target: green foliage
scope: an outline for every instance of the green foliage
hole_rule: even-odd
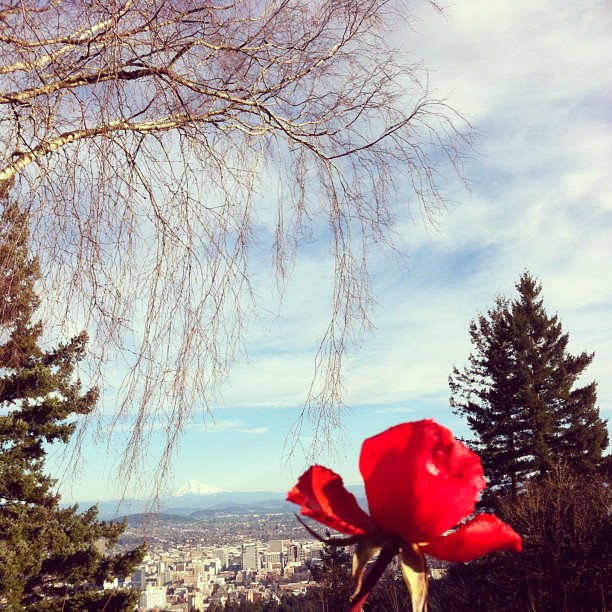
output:
[[[354,589],[351,573],[352,556],[342,547],[325,545],[321,552],[321,564],[311,564],[310,570],[313,580],[319,584],[321,588],[309,594],[321,600],[321,610],[341,610],[345,608]]]
[[[587,476],[574,472],[565,464],[554,468],[545,479],[528,483],[514,501],[507,496],[498,503],[499,514],[524,536],[524,550],[522,554],[496,553],[467,564],[451,565],[444,580],[432,584],[432,612],[451,609],[460,612],[532,611],[547,612],[589,612],[609,610],[612,605],[612,524],[609,517],[612,506],[612,490],[609,480],[599,474]]]
[[[592,473],[597,469],[608,442],[607,430],[596,406],[596,382],[576,388],[577,380],[592,361],[594,355],[584,352],[575,357],[567,352],[568,339],[557,316],[548,317],[540,297],[541,287],[526,271],[516,285],[519,297],[512,301],[498,297],[495,307],[470,324],[470,334],[474,350],[469,359],[469,365],[460,371],[455,367],[449,379],[452,405],[455,413],[465,417],[475,437],[467,442],[480,455],[489,484],[488,495],[509,490],[515,497],[521,483],[533,476],[544,477],[560,459],[576,469]]]
[[[465,416],[475,438],[467,442],[479,453],[490,485],[483,505],[495,507],[496,514],[523,536],[523,554],[495,553],[467,564],[451,565],[444,580],[431,583],[430,610],[501,611],[581,612],[611,609],[612,546],[610,459],[601,457],[608,444],[607,428],[596,406],[596,382],[580,387],[575,384],[593,359],[593,354],[570,355],[567,350],[568,339],[557,316],[547,316],[540,296],[541,286],[526,272],[517,283],[518,298],[512,301],[499,297],[494,308],[471,323],[470,332],[474,350],[462,372],[455,368],[449,380],[455,413]]]
[[[97,545],[103,541],[111,548],[125,528],[125,523],[105,523],[97,520],[97,507],[80,514],[77,507],[60,508],[60,496],[54,492],[55,481],[44,473],[46,445],[55,442],[67,443],[75,429],[74,417],[88,414],[95,406],[98,396],[96,389],[83,391],[80,381],[74,377],[75,365],[83,358],[87,339],[86,334],[79,334],[65,344],[45,350],[39,346],[43,328],[41,323],[31,321],[38,303],[34,288],[39,275],[37,262],[29,257],[27,219],[14,205],[5,204],[0,221],[0,610],[133,610],[137,593],[98,590],[104,581],[118,575],[127,575],[142,558],[145,550],[137,549],[125,555],[104,556]]]

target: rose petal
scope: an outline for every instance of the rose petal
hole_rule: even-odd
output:
[[[456,441],[450,431],[431,420],[400,424],[363,442],[360,459],[360,469],[364,480],[371,517],[385,532],[398,535],[406,542],[413,543],[428,541],[447,531],[473,512],[479,492],[486,486],[479,457],[460,442]]]
[[[453,562],[467,562],[494,551],[504,549],[514,550],[519,553],[522,549],[522,539],[511,527],[493,515],[485,514],[479,514],[472,520],[462,525],[455,531],[448,535],[437,538],[426,545],[421,546],[421,550],[425,553],[440,559]]]
[[[361,535],[375,531],[375,526],[368,515],[361,509],[353,495],[345,489],[342,478],[327,468],[316,465],[308,469],[299,479],[297,485],[289,492],[287,500],[301,506],[301,514],[315,519],[331,528],[343,533],[354,535]]]

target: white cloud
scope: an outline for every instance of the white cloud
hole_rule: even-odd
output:
[[[389,408],[387,409],[383,409],[375,411],[379,414],[402,414],[413,413],[417,411],[416,409],[406,408]]]
[[[208,423],[194,423],[188,426],[189,432],[210,433],[219,433],[223,432],[240,433],[259,435],[265,434],[271,430],[267,427],[254,427],[247,425],[242,421],[224,420],[215,420]]]
[[[612,159],[603,93],[612,86],[609,66],[612,62],[605,3],[496,3],[476,1],[449,6],[447,20],[424,11],[418,37],[408,37],[428,66],[432,66],[431,83],[443,95],[453,90],[451,102],[469,116],[484,135],[467,173],[473,181],[472,194],[453,192],[460,201],[441,222],[438,234],[414,224],[407,213],[398,226],[408,245],[408,271],[395,268],[386,260],[374,261],[375,292],[380,304],[374,316],[375,336],[364,338],[363,347],[349,363],[347,374],[349,405],[397,403],[415,397],[448,395],[447,378],[453,364],[464,364],[470,349],[467,326],[474,315],[490,306],[499,292],[512,296],[516,279],[527,268],[543,282],[545,303],[550,313],[558,312],[576,350],[596,350],[598,357],[590,372],[600,380],[599,392],[602,404],[612,403],[612,387],[603,364],[612,362],[612,352],[604,318],[612,316],[612,285],[608,279],[612,264],[612,199],[609,176]],[[283,316],[250,337],[251,360],[237,364],[223,397],[228,405],[300,406],[312,376],[315,346],[326,327],[330,296],[330,266],[311,254],[298,260],[282,311]]]

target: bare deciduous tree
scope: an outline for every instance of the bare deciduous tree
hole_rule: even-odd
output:
[[[445,101],[429,93],[425,70],[407,63],[391,44],[393,27],[411,20],[409,8],[394,0],[0,0],[0,197],[16,201],[29,211],[33,251],[41,258],[47,301],[54,299],[56,320],[75,321],[88,328],[96,364],[122,358],[128,371],[118,397],[118,418],[135,408],[138,414],[126,457],[133,460],[152,420],[163,418],[168,435],[167,455],[195,405],[208,410],[218,384],[225,379],[241,345],[244,327],[257,306],[249,274],[249,257],[258,236],[272,244],[274,268],[282,286],[302,237],[315,227],[326,226],[336,264],[329,323],[315,361],[314,381],[303,414],[313,419],[319,435],[325,438],[336,423],[342,402],[342,365],[352,343],[370,324],[371,295],[366,255],[373,245],[394,248],[392,204],[400,186],[410,185],[423,215],[432,219],[446,202],[439,188],[439,170],[449,161],[461,176],[461,159],[469,151],[470,127]],[[271,215],[269,201],[258,197],[272,185],[277,192]]]

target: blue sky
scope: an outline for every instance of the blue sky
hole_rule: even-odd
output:
[[[433,417],[459,435],[467,434],[464,424],[450,412],[447,379],[453,365],[463,366],[471,349],[467,329],[472,318],[492,305],[496,294],[514,295],[514,284],[525,268],[540,279],[548,314],[558,313],[570,338],[570,352],[593,351],[597,353],[585,379],[598,381],[598,402],[604,418],[612,417],[612,133],[611,118],[612,66],[611,12],[608,2],[497,2],[470,0],[448,7],[442,18],[424,4],[416,4],[416,32],[399,33],[411,61],[422,60],[430,70],[430,86],[468,117],[481,136],[466,170],[470,191],[453,181],[443,186],[455,202],[434,230],[407,215],[398,222],[407,249],[403,266],[383,255],[372,263],[377,304],[373,317],[375,328],[349,362],[347,372],[347,409],[333,452],[320,461],[341,474],[347,484],[359,484],[358,455],[362,440],[402,421]],[[279,315],[275,307],[254,322],[247,337],[248,355],[237,362],[211,419],[197,413],[180,442],[167,488],[173,490],[189,478],[226,490],[289,490],[305,464],[298,451],[292,463],[285,462],[286,437],[308,393],[317,343],[324,331],[329,310],[331,272],[327,245],[312,245],[300,253]],[[108,446],[88,439],[79,473],[65,473],[54,453],[50,463],[65,500],[99,500],[117,497],[122,474],[117,470],[120,439]],[[161,441],[154,437],[143,467],[153,466]],[[307,447],[309,431],[301,432]]]

